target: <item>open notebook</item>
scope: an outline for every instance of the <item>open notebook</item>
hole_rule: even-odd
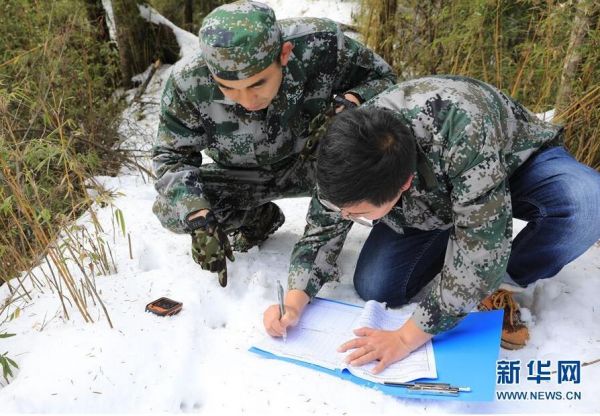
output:
[[[425,398],[436,400],[491,401],[495,399],[496,375],[496,362],[499,352],[503,314],[501,310],[486,312],[471,312],[454,328],[433,338],[432,345],[417,352],[380,375],[374,376],[368,372],[368,366],[361,368],[351,368],[355,374],[350,373],[343,361],[345,355],[336,352],[338,346],[353,337],[352,329],[369,321],[385,328],[397,328],[409,317],[396,311],[384,310],[381,304],[373,303],[365,305],[366,313],[361,307],[332,300],[316,298],[308,305],[298,326],[289,330],[287,342],[266,336],[249,350],[265,358],[282,360],[321,372],[398,397],[413,398]],[[405,382],[421,376],[417,382],[448,383],[453,386],[468,387],[472,391],[455,396],[445,395],[424,395],[401,387],[382,384],[381,376],[389,376],[393,382]],[[358,321],[363,317],[365,322]]]
[[[297,326],[289,329],[286,343],[280,338],[266,337],[254,346],[256,348],[279,356],[311,363],[332,370],[341,370],[346,369],[355,376],[376,383],[393,382],[397,383],[406,382],[421,378],[437,378],[436,363],[432,343],[429,342],[406,358],[389,366],[379,374],[372,374],[371,370],[377,364],[373,362],[359,367],[351,367],[343,361],[348,353],[338,353],[337,349],[341,344],[354,338],[353,329],[364,327],[388,330],[396,330],[410,317],[410,313],[387,310],[385,304],[374,301],[368,301],[363,308],[316,298],[306,310]]]

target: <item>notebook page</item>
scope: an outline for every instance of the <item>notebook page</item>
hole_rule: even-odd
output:
[[[337,348],[344,342],[348,340],[352,330],[356,325],[359,316],[362,310],[360,308],[318,299],[314,299],[304,312],[297,326],[288,329],[286,343],[280,338],[265,337],[261,342],[257,343],[255,347],[279,356],[295,359],[319,365],[332,370],[339,369],[344,355],[337,352]]]
[[[400,361],[392,364],[379,374],[375,375],[370,372],[376,366],[377,362],[373,362],[359,367],[348,367],[349,371],[358,377],[379,383],[388,382],[406,382],[421,378],[437,378],[437,373],[432,343],[430,341],[413,352],[407,357]],[[385,309],[385,303],[381,303],[374,301],[368,301],[365,305],[361,315],[356,321],[356,325],[352,328],[368,327],[376,329],[389,330],[395,330],[402,326],[411,316],[411,312],[394,311]]]

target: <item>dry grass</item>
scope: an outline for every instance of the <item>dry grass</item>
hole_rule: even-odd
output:
[[[579,160],[595,168],[600,168],[600,54],[600,5],[589,0],[540,2],[532,0],[505,2],[498,0],[361,0],[362,12],[358,18],[361,31],[368,44],[390,62],[404,79],[431,74],[459,74],[481,79],[498,87],[518,100],[535,112],[544,112],[557,107],[557,97],[572,31],[577,21],[577,5],[586,5],[589,26],[582,44],[576,51],[582,56],[573,77],[568,102],[554,120],[565,125],[567,146]]]
[[[30,288],[52,291],[59,297],[66,319],[72,306],[88,321],[92,321],[86,307],[91,303],[103,304],[95,288],[95,275],[114,272],[109,245],[101,239],[102,232],[83,232],[72,222],[107,193],[99,189],[92,193],[99,196],[93,199],[88,196],[89,188],[99,188],[90,179],[94,174],[115,172],[126,157],[111,148],[118,138],[116,130],[120,105],[110,99],[118,70],[115,52],[97,42],[94,29],[87,20],[84,3],[64,0],[46,2],[7,0],[3,5],[0,28],[0,281],[5,281],[13,295],[12,300],[31,300]],[[35,273],[31,270],[39,263],[48,266]],[[81,271],[81,277],[74,277],[73,269]],[[13,307],[8,301],[2,309]]]

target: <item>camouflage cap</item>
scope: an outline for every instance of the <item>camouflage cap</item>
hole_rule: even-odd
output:
[[[201,51],[209,69],[217,77],[228,80],[239,80],[247,78],[260,72],[274,62],[281,50],[282,39],[280,29],[275,17],[274,11],[267,5],[254,1],[243,0],[221,6],[213,10],[204,20],[199,35]]]

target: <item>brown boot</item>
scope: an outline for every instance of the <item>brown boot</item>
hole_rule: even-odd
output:
[[[483,300],[478,306],[478,310],[484,311],[504,309],[504,313],[501,340],[501,346],[506,349],[511,350],[515,350],[523,348],[529,339],[529,330],[522,320],[520,315],[519,306],[512,297],[512,292],[502,289],[501,288]]]

